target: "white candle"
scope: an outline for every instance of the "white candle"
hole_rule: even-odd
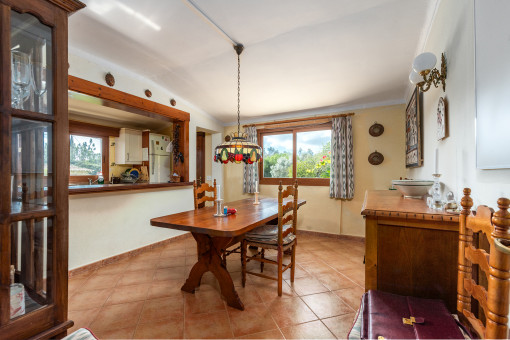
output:
[[[221,199],[221,189],[220,185],[218,185],[216,186],[217,194],[217,200]]]
[[[255,192],[259,192],[259,183],[257,180],[255,183]]]
[[[434,170],[434,174],[438,174],[439,173],[438,170],[438,148],[435,149],[435,153]]]

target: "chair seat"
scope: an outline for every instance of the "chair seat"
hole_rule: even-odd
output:
[[[261,246],[268,245],[273,247],[278,245],[278,225],[265,225],[256,228],[250,232],[246,233],[245,238],[249,243],[257,244]],[[293,233],[289,233],[288,235],[284,237],[283,242],[284,246],[288,245],[295,241],[296,237]],[[283,233],[293,226],[290,225],[284,225],[282,231]]]

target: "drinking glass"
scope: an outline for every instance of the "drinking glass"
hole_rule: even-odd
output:
[[[40,112],[46,113],[46,107],[40,107],[44,105],[42,96],[46,93],[47,88],[46,87],[47,82],[46,73],[47,72],[46,65],[40,62],[32,61],[32,83],[34,92],[36,96],[36,101],[39,107]]]

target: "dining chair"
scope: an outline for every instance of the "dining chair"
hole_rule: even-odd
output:
[[[280,180],[278,196],[278,224],[261,226],[245,234],[245,238],[242,242],[241,250],[242,266],[242,285],[245,286],[246,280],[246,274],[249,274],[278,281],[278,296],[282,296],[282,280],[283,272],[290,268],[291,272],[290,279],[294,283],[295,265],[295,255],[297,242],[296,233],[297,229],[298,189],[298,185],[297,180],[293,186],[288,186],[284,191]],[[263,274],[264,265],[265,263],[277,265],[277,277],[270,276]],[[256,261],[260,262],[260,273],[248,271],[246,267],[249,261]],[[277,261],[265,258],[265,249],[272,249],[277,251]],[[283,265],[283,255],[286,250],[291,250],[290,264]],[[253,255],[248,257],[247,250],[248,246],[255,246],[262,249]],[[292,200],[286,198],[292,196]]]
[[[211,201],[215,202],[217,196],[216,179],[214,179],[213,186],[206,183],[197,184],[197,180],[193,182],[194,197],[194,203],[195,209],[199,209],[204,207],[206,201]],[[225,250],[223,253],[222,260],[223,265],[226,267],[226,257],[234,253],[240,254],[241,246],[239,242],[239,245],[233,249],[229,250]],[[207,196],[207,192],[214,192],[213,196]],[[199,197],[203,193],[205,194],[201,197]]]
[[[216,184],[216,179],[213,180],[213,186],[209,185],[208,183],[204,183],[198,184],[196,180],[193,181],[194,206],[195,209],[198,209],[204,207],[206,201],[215,201],[217,197]],[[207,196],[207,192],[213,193],[213,196]]]

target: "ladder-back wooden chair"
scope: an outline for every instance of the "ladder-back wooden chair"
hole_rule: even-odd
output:
[[[194,209],[199,209],[199,206],[207,201],[211,201],[213,202],[215,201],[217,197],[216,180],[214,180],[213,185],[214,186],[212,186],[207,183],[197,184],[197,180],[194,180],[193,183],[194,205]],[[213,193],[213,195],[208,197],[207,192]],[[199,197],[202,193],[203,197]]]
[[[471,190],[466,187],[461,203],[463,209],[460,216],[459,224],[459,251],[457,308],[459,317],[467,321],[473,330],[482,338],[486,339],[507,338],[508,334],[508,323],[510,284],[510,215],[508,211],[510,200],[506,198],[501,198],[497,201],[499,210],[495,213],[486,206],[479,206],[475,213],[470,211],[473,203],[470,196]],[[477,249],[473,243],[473,233],[482,232],[486,235],[490,245],[490,254],[481,249]],[[472,264],[477,264],[482,273],[486,276],[488,284],[487,290],[473,281]],[[472,298],[476,299],[486,319],[485,325],[471,310]]]
[[[266,225],[256,228],[246,234],[241,246],[242,270],[242,283],[245,287],[246,279],[246,274],[255,275],[261,277],[278,281],[278,295],[282,296],[282,275],[287,269],[291,268],[291,282],[294,282],[295,266],[295,255],[297,242],[296,235],[297,228],[298,190],[297,180],[294,186],[288,186],[284,191],[280,180],[278,196],[278,225]],[[277,265],[278,275],[274,277],[263,274],[264,263]],[[256,261],[260,262],[261,273],[247,271],[246,264],[251,261]],[[276,261],[265,258],[265,249],[270,249],[277,250],[277,259]],[[291,259],[289,264],[283,265],[283,252],[289,249],[291,250]],[[262,249],[252,256],[248,256],[247,251],[248,246],[254,246]],[[294,200],[288,200],[288,196],[292,196]],[[286,224],[292,222],[289,226]]]
[[[465,328],[482,339],[506,339],[508,335],[508,318],[510,298],[510,224],[509,199],[501,198],[497,201],[499,210],[495,212],[487,206],[479,206],[475,213],[471,211],[473,202],[470,196],[471,192],[470,188],[465,188],[461,204],[463,209],[460,214],[459,229],[457,304],[457,316]],[[417,338],[422,338],[427,334],[426,338],[451,338],[452,327],[458,327],[444,306],[444,312],[440,312],[435,303],[433,311],[429,307],[434,300],[428,300],[410,297],[405,297],[377,291],[370,291],[362,297],[362,303],[354,324],[348,336],[349,339],[356,339],[388,335],[401,334],[410,330]],[[416,301],[409,309],[409,313],[417,313],[417,315],[400,315],[401,309],[395,307],[402,298],[410,298],[406,301]],[[475,247],[481,242],[474,242],[474,233],[485,234],[489,243],[489,252]],[[381,311],[395,311],[391,317]],[[487,280],[487,289],[483,286],[484,276]],[[472,303],[475,299],[479,303]]]

